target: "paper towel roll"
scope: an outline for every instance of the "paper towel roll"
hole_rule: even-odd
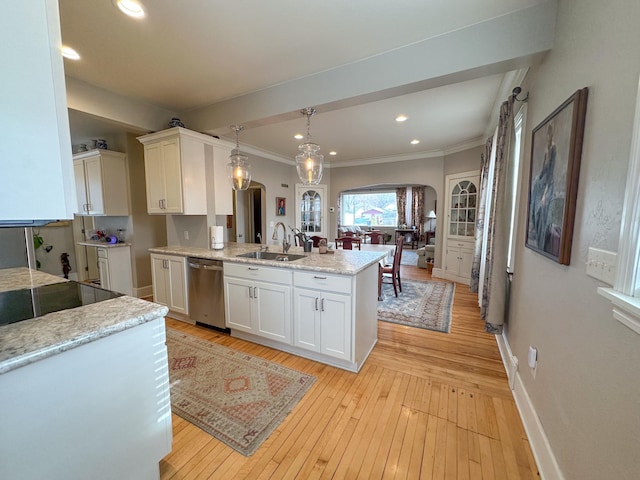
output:
[[[210,243],[212,249],[224,249],[224,231],[222,226],[210,226]]]

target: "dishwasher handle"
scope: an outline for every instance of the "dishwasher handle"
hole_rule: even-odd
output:
[[[189,267],[203,270],[207,270],[222,271],[223,267],[219,266],[209,265],[196,263],[188,262]]]

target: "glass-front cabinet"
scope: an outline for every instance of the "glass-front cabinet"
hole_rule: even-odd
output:
[[[460,283],[469,284],[475,245],[475,236],[479,189],[479,171],[475,171],[449,175],[444,179],[447,187],[445,201],[445,210],[446,216],[444,228],[445,234],[443,244],[442,267],[443,277]]]
[[[310,185],[296,184],[295,188],[296,200],[296,227],[302,232],[310,236],[316,236],[327,237],[327,215],[326,185]]]
[[[474,237],[475,233],[475,227],[478,189],[476,184],[470,180],[461,180],[452,185],[450,204],[449,227],[449,235],[458,236]]]

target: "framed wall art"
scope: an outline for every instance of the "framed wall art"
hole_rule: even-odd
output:
[[[588,92],[587,87],[577,91],[537,126],[532,132],[526,241],[526,247],[554,260],[560,264],[569,265],[570,261],[575,212]]]
[[[282,197],[276,197],[276,216],[282,216],[286,215],[286,198]]]

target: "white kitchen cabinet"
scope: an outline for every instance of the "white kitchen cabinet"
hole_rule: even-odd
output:
[[[2,69],[2,87],[0,91],[0,102],[2,113],[2,126],[0,133],[0,189],[5,200],[0,203],[0,222],[16,222],[22,220],[43,220],[72,219],[76,204],[63,61],[60,51],[61,39],[57,0],[39,0],[4,4],[0,17],[0,43],[4,46],[0,54]]]
[[[98,266],[100,283],[101,288],[114,291],[128,295],[133,295],[132,272],[131,263],[130,246],[119,246],[117,247],[97,247]]]
[[[97,215],[126,216],[130,215],[129,200],[129,194],[126,159],[126,155],[122,153],[96,149],[74,155],[73,160],[77,199],[78,203],[76,213],[80,215]]]
[[[349,295],[337,294],[329,292],[317,291],[294,287],[294,345],[313,351],[341,359],[350,360],[351,356],[351,299]]]
[[[153,291],[154,301],[166,306],[172,311],[181,314],[188,315],[188,296],[187,273],[187,261],[185,257],[155,254],[151,254]]]
[[[226,180],[226,170],[220,166],[226,163],[231,147],[215,138],[178,127],[139,137],[139,141],[144,144],[145,170],[145,177],[147,193],[147,211],[151,214],[169,214],[202,215],[213,213],[221,215],[232,213],[232,188]]]
[[[224,263],[224,275],[226,326],[231,329],[253,334],[286,344],[291,344],[291,288],[292,274],[289,270],[240,264]]]
[[[340,359],[351,360],[352,319],[351,300],[351,277],[295,272],[294,277],[294,345],[303,348]]]

